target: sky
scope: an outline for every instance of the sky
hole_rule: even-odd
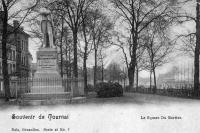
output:
[[[187,56],[181,56],[179,55],[179,51],[176,51],[174,54],[175,58],[172,59],[169,63],[165,64],[161,67],[160,67],[156,70],[157,74],[157,75],[166,73],[170,71],[173,67],[174,66],[178,66],[178,68],[182,64],[186,62],[188,65],[188,61],[191,64],[193,64],[193,60]],[[118,48],[114,47],[112,47],[110,48],[105,50],[105,53],[109,53],[105,59],[105,61],[104,62],[106,67],[112,62],[117,62],[115,63],[123,64],[124,60],[123,59],[123,55],[121,51],[122,50],[115,50]],[[194,31],[195,27],[195,23],[193,22],[188,22],[180,25],[176,25],[171,28],[170,35],[173,37],[178,34],[185,33],[189,32]],[[29,41],[29,49],[32,55],[34,64],[36,61],[36,52],[41,44],[40,45],[40,41],[38,39],[34,39],[30,38]],[[193,15],[195,14],[195,5],[193,2],[192,4],[188,4],[183,7],[183,9]],[[91,55],[90,55],[87,62],[88,62],[88,66],[91,67],[94,65],[94,57]],[[140,71],[140,77],[148,77],[149,75],[150,74],[146,71],[142,71],[141,73]],[[27,24],[23,25],[26,32],[30,31],[29,30],[29,28]],[[108,8],[107,10],[109,10]],[[122,67],[124,67],[123,65]]]

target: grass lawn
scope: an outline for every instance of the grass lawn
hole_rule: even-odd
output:
[[[139,104],[137,105],[142,104],[140,105],[147,104],[166,104],[179,103],[183,104],[184,103],[200,103],[200,100],[197,100],[184,98],[170,97],[157,95],[149,94],[131,93],[124,93],[124,95],[123,97],[119,97],[103,98],[98,98],[94,95],[87,98],[86,103],[87,104]]]

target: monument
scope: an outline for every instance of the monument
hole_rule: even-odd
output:
[[[53,34],[53,29],[51,21],[48,19],[49,13],[47,10],[43,10],[41,14],[42,18],[41,25],[41,30],[43,34],[43,43],[42,45],[37,52],[37,67],[33,80],[33,85],[31,88],[31,93],[60,93],[64,92],[64,88],[62,85],[62,79],[59,73],[57,54],[57,50],[55,46],[54,47]]]
[[[79,97],[79,88],[83,93],[81,94],[85,94],[82,88],[78,86],[78,80],[71,79],[70,82],[64,82],[67,80],[63,80],[60,75],[58,65],[57,50],[54,44],[53,38],[53,27],[51,21],[48,19],[49,13],[47,10],[43,10],[41,14],[42,18],[41,25],[41,30],[43,34],[43,41],[42,45],[37,52],[37,68],[32,81],[30,83],[30,92],[22,94],[22,104],[40,105],[43,104],[56,104],[65,103],[84,102],[86,98],[84,97]],[[70,88],[69,90],[67,89]]]

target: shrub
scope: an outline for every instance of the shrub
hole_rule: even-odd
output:
[[[96,90],[98,98],[99,97],[116,97],[123,96],[123,90],[122,86],[118,83],[114,83],[108,82],[110,83],[100,82],[102,83],[98,83],[96,86]]]

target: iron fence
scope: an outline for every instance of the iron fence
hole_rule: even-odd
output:
[[[12,98],[16,98],[23,97],[21,96],[28,93],[43,94],[54,93],[56,94],[65,92],[69,92],[71,93],[73,89],[75,89],[74,87],[78,87],[76,89],[83,90],[84,85],[83,84],[83,79],[67,78],[63,79],[53,78],[22,78],[18,79],[14,79],[10,81],[10,90],[11,96]],[[3,91],[0,92],[0,97],[4,97],[5,95],[4,88]]]
[[[147,94],[155,94],[166,96],[178,97],[193,98],[194,94],[195,93],[197,93],[195,94],[196,98],[200,98],[200,91],[196,92],[195,92],[194,91],[194,90],[190,88],[189,89],[185,88],[187,89],[176,89],[172,88],[162,89],[156,89],[156,92],[154,93],[154,92],[153,88],[135,88],[133,89],[126,90],[126,92],[134,92]]]

